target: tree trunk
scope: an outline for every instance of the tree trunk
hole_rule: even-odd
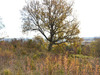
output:
[[[48,51],[51,51],[52,49],[52,45],[54,45],[50,42],[49,46],[48,47]]]

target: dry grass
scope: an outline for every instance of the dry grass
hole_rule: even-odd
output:
[[[44,58],[39,57],[36,59],[31,58],[33,57],[28,56],[11,58],[4,63],[6,64],[3,64],[3,60],[6,60],[4,59],[1,60],[0,58],[0,64],[2,64],[2,66],[0,68],[0,74],[2,75],[10,75],[8,74],[16,75],[100,75],[100,68],[99,59],[97,58],[82,58],[68,57],[67,53],[64,55],[56,55],[48,53],[46,57]],[[2,55],[4,54],[0,54],[0,56]],[[9,51],[8,54],[9,56]],[[7,72],[8,70],[8,73]],[[6,74],[5,73],[6,71]]]

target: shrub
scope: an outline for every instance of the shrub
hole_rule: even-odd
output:
[[[78,54],[81,54],[81,47],[79,47],[78,52]]]
[[[12,75],[11,71],[9,70],[11,69],[4,69],[2,73],[2,75]]]
[[[55,53],[65,53],[66,51],[66,47],[69,45],[67,43],[63,43],[58,45],[53,45],[53,47],[52,51]]]

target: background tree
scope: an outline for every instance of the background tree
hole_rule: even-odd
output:
[[[0,30],[4,27],[5,27],[3,23],[2,22],[2,18],[0,16]]]
[[[32,31],[35,30],[40,32],[49,42],[48,50],[50,51],[51,50],[53,45],[56,44],[65,43],[63,42],[68,42],[74,38],[78,33],[79,35],[79,31],[78,27],[79,27],[77,20],[72,14],[72,10],[73,2],[69,2],[65,0],[41,0],[41,2],[33,0],[29,0],[31,1],[28,1],[26,6],[24,6],[22,14],[23,18],[22,18],[24,23],[23,23],[22,27],[24,32],[28,31]]]
[[[3,23],[2,22],[2,18],[0,16],[0,30],[5,27]],[[3,39],[5,37],[0,37],[0,39]]]
[[[96,39],[94,39],[96,40],[92,42],[90,46],[91,46],[91,52],[92,56],[95,56],[100,57],[100,38]]]

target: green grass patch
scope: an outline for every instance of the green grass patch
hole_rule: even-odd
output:
[[[94,58],[92,56],[88,56],[80,54],[72,54],[68,57],[71,57],[75,58],[73,57],[78,58]]]

